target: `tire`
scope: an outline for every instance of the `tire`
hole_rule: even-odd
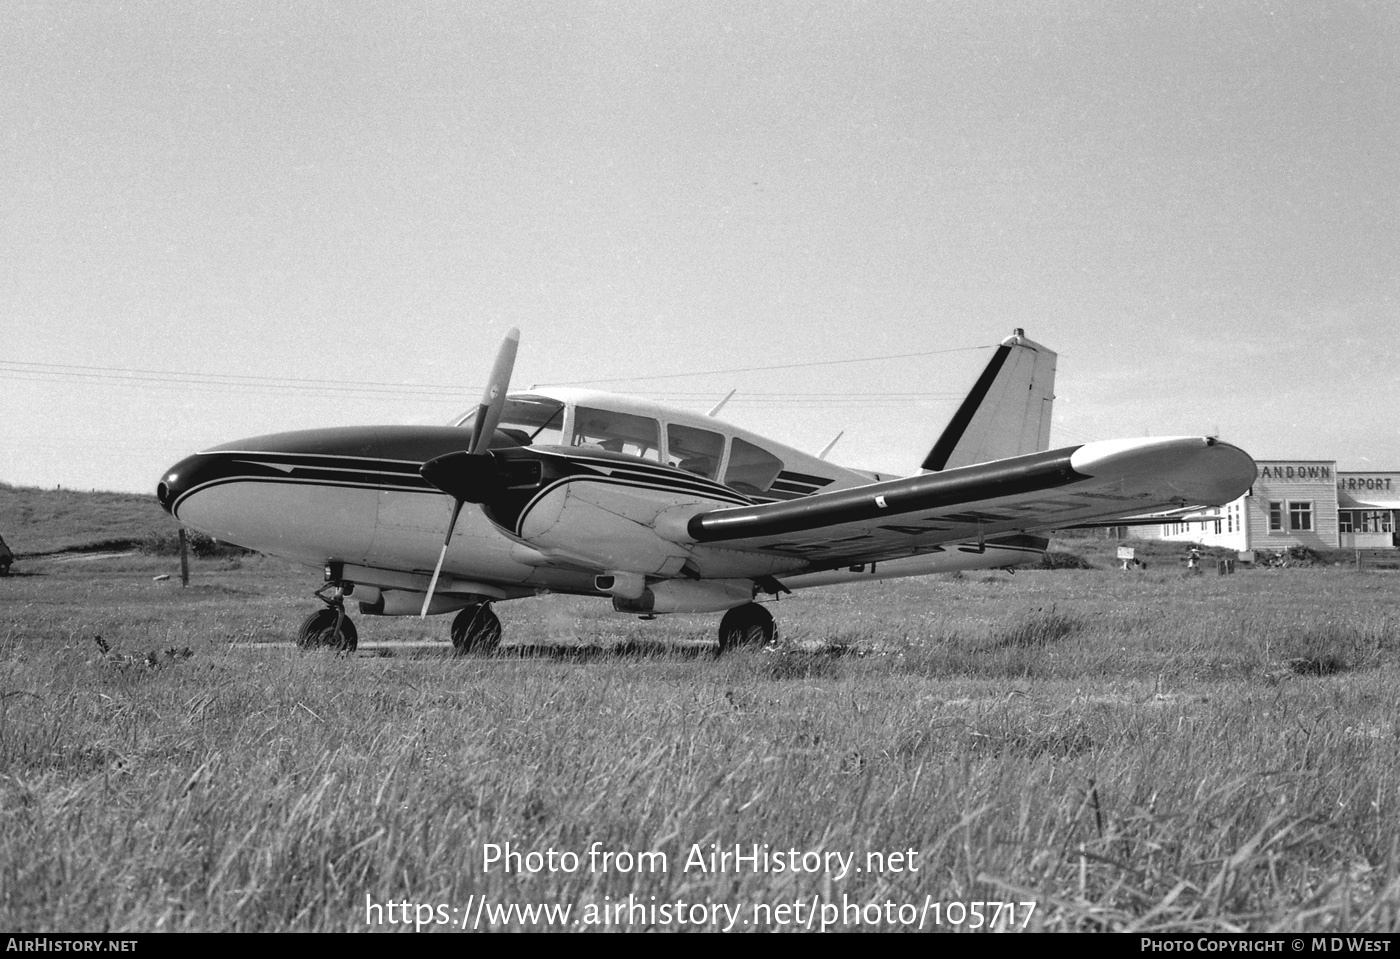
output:
[[[721,621],[719,629],[719,653],[723,653],[738,647],[767,645],[773,642],[777,634],[773,618],[763,606],[754,602],[728,610]]]
[[[349,617],[332,608],[325,608],[310,614],[302,623],[297,634],[296,645],[303,649],[328,648],[347,653],[355,651],[358,641],[357,630]],[[337,615],[340,620],[339,633],[336,632]]]
[[[501,623],[488,604],[466,606],[455,616],[451,628],[451,640],[457,655],[494,652],[499,645],[502,637]]]

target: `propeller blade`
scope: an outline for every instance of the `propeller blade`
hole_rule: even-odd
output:
[[[520,334],[518,328],[513,327],[507,333],[501,344],[478,410],[468,451],[474,454],[485,453],[488,449],[501,418],[519,343]]]
[[[457,452],[435,458],[420,467],[420,474],[432,485],[453,497],[453,507],[444,542],[426,594],[420,617],[426,619],[459,515],[465,502],[483,502],[495,485],[497,470],[495,460],[489,453],[489,448],[502,415],[520,339],[519,329],[512,327],[502,341],[478,410],[467,452]]]
[[[454,498],[454,505],[444,542],[437,563],[435,567],[420,615],[420,619],[426,618],[440,575],[448,547],[455,529],[455,525],[463,505],[463,500]]]

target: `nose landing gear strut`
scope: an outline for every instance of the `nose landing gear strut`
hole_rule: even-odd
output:
[[[315,611],[304,619],[299,628],[295,644],[301,649],[330,648],[342,653],[352,653],[357,647],[358,637],[356,627],[345,611],[345,587],[340,581],[333,581],[325,584],[314,593],[328,608]]]

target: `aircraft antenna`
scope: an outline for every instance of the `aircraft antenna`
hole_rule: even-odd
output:
[[[731,390],[726,396],[707,413],[707,416],[712,417],[716,416],[720,411],[737,392],[737,388]]]
[[[844,435],[844,431],[840,431],[826,446],[820,453],[818,459],[825,460],[827,455]]]

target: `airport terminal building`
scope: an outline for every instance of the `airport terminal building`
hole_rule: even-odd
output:
[[[1338,472],[1335,461],[1315,460],[1258,461],[1258,475],[1253,487],[1238,499],[1221,507],[1203,511],[1210,519],[1125,529],[1127,537],[1189,542],[1238,550],[1275,551],[1299,545],[1319,549],[1394,549],[1400,546],[1397,536],[1397,515],[1400,511],[1400,472]]]

